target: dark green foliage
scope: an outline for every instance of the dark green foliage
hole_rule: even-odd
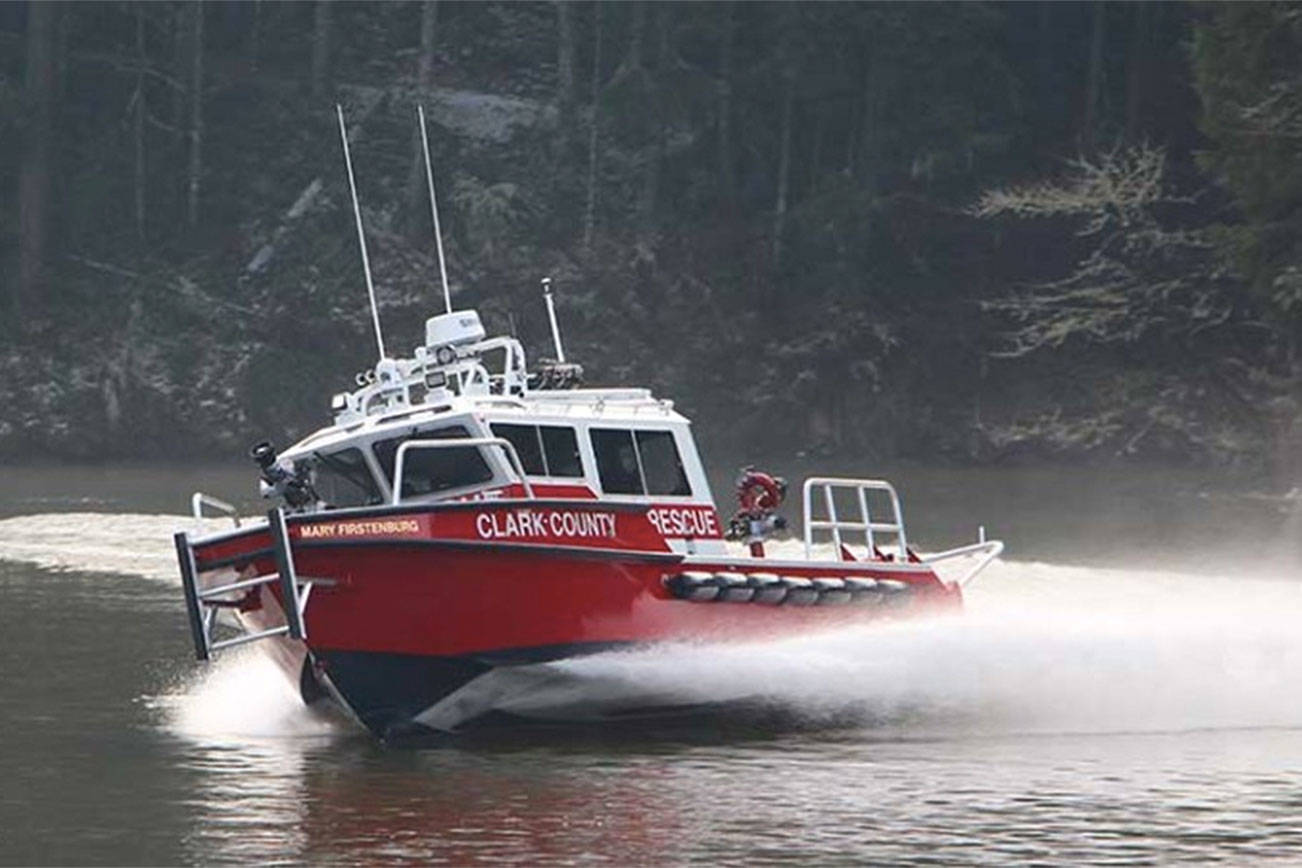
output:
[[[1224,237],[1253,290],[1265,296],[1284,313],[1296,317],[1302,298],[1302,147],[1302,7],[1285,3],[1221,4],[1208,11],[1195,33],[1194,70],[1203,105],[1201,126],[1212,146],[1201,154],[1201,163],[1216,175],[1232,193],[1245,219],[1241,225],[1226,226]]]
[[[1260,3],[1206,6],[1194,31],[1192,72],[1202,104],[1201,125],[1209,144],[1196,156],[1210,178],[1182,160],[1170,161],[1165,150],[1141,144],[1073,161],[1066,179],[987,191],[976,208],[977,215],[1066,220],[1078,239],[1071,266],[1016,293],[984,302],[1005,324],[1003,356],[1040,358],[1050,353],[1075,362],[1055,389],[1050,378],[1013,423],[991,427],[990,442],[999,449],[1040,442],[1069,451],[1151,451],[1245,461],[1269,466],[1284,485],[1292,484],[1302,463],[1302,444],[1297,425],[1302,368],[1296,355],[1302,220],[1302,158],[1301,11],[1294,5]],[[1083,391],[1063,387],[1089,382]]]
[[[326,52],[328,87],[346,107],[381,312],[391,352],[408,352],[440,302],[427,204],[413,185],[412,129],[418,99],[428,110],[455,303],[479,308],[494,330],[516,329],[537,357],[550,350],[537,279],[555,278],[570,351],[599,383],[644,383],[677,400],[714,443],[728,447],[986,458],[1040,451],[1241,455],[1253,446],[1212,402],[1223,379],[1244,395],[1261,359],[1241,353],[1245,324],[1290,312],[1297,137],[1246,156],[1241,121],[1293,123],[1297,24],[1292,6],[1230,7],[1203,12],[1194,53],[1207,142],[1194,139],[1189,7],[1178,4],[804,3],[579,3],[566,38],[552,3],[439,4],[428,91],[416,94],[423,9],[419,3],[334,4],[323,44],[312,4],[203,4],[203,90],[191,91],[193,6],[120,2],[65,7],[58,45],[46,274],[31,303],[0,332],[0,454],[232,454],[253,438],[296,436],[325,421],[326,399],[375,356],[330,98],[313,100],[312,56]],[[1128,136],[1164,146],[1185,203],[1089,239],[1068,214],[1035,223],[978,221],[966,208],[984,188],[1022,182],[1091,142],[1113,144]],[[1059,295],[1092,287],[1090,268],[1127,272],[1114,341],[1051,341],[1033,364],[987,361],[1028,325],[1008,304],[1010,286],[1056,284]],[[0,20],[0,185],[14,190],[31,114],[24,69],[25,5],[4,5]],[[1239,304],[1210,239],[1226,238],[1273,308]],[[24,229],[8,205],[0,213],[0,266],[8,315]],[[1241,223],[1204,189],[1188,156],[1199,146],[1240,203]],[[563,90],[557,57],[573,59],[574,89]],[[188,226],[187,191],[199,185],[197,225]]]

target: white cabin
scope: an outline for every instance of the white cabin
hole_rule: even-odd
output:
[[[359,389],[332,398],[335,421],[281,453],[279,464],[309,482],[317,497],[306,511],[529,495],[540,498],[580,498],[688,507],[674,514],[709,527],[680,527],[684,541],[718,536],[722,529],[688,421],[671,404],[639,388],[576,388],[581,371],[576,365],[546,364],[534,375],[527,371],[523,346],[514,338],[486,338],[475,311],[456,311],[427,321],[426,342],[407,359],[385,359],[358,377]],[[716,540],[704,539],[691,543],[697,552],[716,547]]]

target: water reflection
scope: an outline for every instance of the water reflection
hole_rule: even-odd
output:
[[[192,798],[188,804],[191,826],[181,839],[190,864],[204,864],[216,860],[248,863],[302,862],[309,839],[305,822],[306,807],[304,780],[306,757],[301,743],[246,743],[196,748],[178,757],[195,781]]]
[[[188,769],[205,773],[189,806],[192,826],[185,838],[187,861],[334,864],[661,864],[688,861],[754,865],[801,861],[986,864],[1033,860],[1057,863],[1274,858],[1302,851],[1302,830],[1289,820],[1299,805],[1295,781],[1302,768],[1302,733],[1297,730],[1082,737],[878,740],[871,730],[847,730],[710,745],[676,743],[648,737],[625,747],[481,744],[426,750],[392,750],[348,738],[247,742],[241,747],[197,747],[182,758]],[[1245,741],[1265,749],[1245,752]]]
[[[697,791],[701,782],[683,772],[697,751],[720,751],[734,759],[748,742],[760,746],[774,742],[775,716],[716,714],[672,721],[629,723],[611,727],[542,727],[502,730],[396,748],[377,745],[368,736],[313,716],[280,686],[280,674],[257,655],[247,653],[158,704],[165,710],[163,725],[184,744],[177,761],[194,780],[185,850],[194,861],[371,863],[377,860],[435,864],[605,862],[624,866],[662,861],[699,831],[692,823],[709,812],[710,794]]]
[[[682,796],[670,771],[671,755],[639,757],[630,762],[602,762],[591,756],[561,760],[528,750],[480,746],[473,751],[450,747],[432,750],[387,750],[360,739],[336,738],[327,743],[296,739],[194,747],[180,758],[196,780],[185,847],[191,861],[369,864],[379,860],[463,865],[485,862],[533,864],[592,860],[627,866],[657,860],[672,852],[684,833]]]
[[[633,865],[646,860],[648,854],[669,852],[679,832],[664,758],[651,758],[626,767],[592,768],[587,762],[550,767],[533,754],[507,756],[451,750],[367,759],[342,773],[318,765],[307,772],[309,803],[306,821],[313,839],[309,860],[335,856],[364,862],[378,841],[385,841],[384,856],[456,864],[484,862],[550,863],[583,859]]]

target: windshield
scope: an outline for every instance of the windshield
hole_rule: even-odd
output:
[[[359,448],[348,448],[331,453],[314,452],[309,461],[312,477],[312,485],[321,501],[328,507],[345,508],[380,504],[383,500],[382,494]]]
[[[494,474],[477,447],[449,447],[425,449],[411,448],[405,453],[403,478],[400,497],[404,498],[425,495],[447,490],[468,487],[491,481]],[[409,439],[452,439],[469,437],[468,430],[462,426],[451,426],[435,430],[418,431],[408,435],[377,441],[373,444],[374,452],[387,478],[392,481],[397,448]]]

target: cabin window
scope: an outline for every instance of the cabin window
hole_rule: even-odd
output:
[[[574,428],[565,426],[500,424],[490,425],[494,435],[507,440],[515,447],[526,474],[536,476],[570,478],[580,478],[584,475]]]
[[[628,430],[594,429],[589,430],[603,492],[615,494],[644,494],[632,432]]]
[[[690,495],[690,490],[672,432],[666,431],[634,431],[623,429],[606,429],[592,428],[590,434],[603,492],[614,494]]]
[[[635,435],[648,494],[682,496],[690,495],[690,490],[672,431],[648,431],[638,430]]]
[[[467,487],[490,481],[494,474],[477,446],[424,449],[414,448],[405,452],[404,473],[400,497],[414,497],[451,489]],[[417,431],[410,435],[377,441],[373,445],[374,452],[387,478],[392,481],[397,450],[401,444],[411,439],[453,439],[469,437],[467,429],[461,426],[452,426],[430,431]]]
[[[542,446],[536,426],[507,424],[492,424],[491,429],[494,435],[510,442],[516,450],[525,473],[529,475],[543,476],[547,475]]]
[[[348,448],[332,453],[317,452],[312,455],[313,486],[319,498],[328,506],[342,508],[355,507],[379,504],[384,500],[362,452],[357,448]]]
[[[584,473],[575,430],[571,427],[541,425],[539,429],[548,470],[548,475],[553,477],[582,478]]]

